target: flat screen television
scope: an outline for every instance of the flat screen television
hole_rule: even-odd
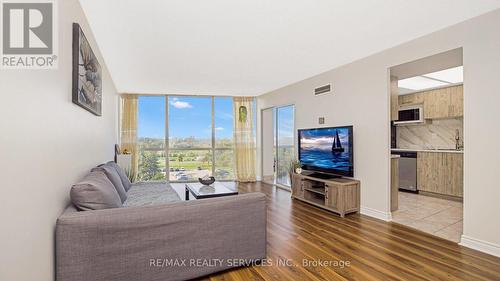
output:
[[[338,127],[303,129],[298,130],[299,160],[304,170],[330,174],[334,176],[354,177],[353,156],[353,126],[345,126],[343,127]]]

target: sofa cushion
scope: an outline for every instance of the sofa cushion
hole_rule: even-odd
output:
[[[147,183],[141,182],[133,184],[131,188],[127,194],[128,196],[126,200],[123,205],[125,207],[136,206],[155,205],[167,203],[180,201],[181,200],[176,191],[168,184],[164,182],[149,182]]]
[[[111,166],[115,168],[118,174],[119,175],[125,190],[125,191],[129,191],[130,187],[131,189],[132,184],[124,171],[119,165],[112,161],[111,161],[107,163],[106,164]]]
[[[73,185],[70,192],[71,202],[80,210],[95,210],[122,207],[122,202],[114,186],[105,174],[99,171],[93,171],[88,174],[83,180],[78,183]]]
[[[115,168],[108,164],[104,164],[92,169],[92,171],[100,171],[104,172],[113,185],[116,189],[118,194],[120,197],[122,203],[126,200],[127,196],[125,189],[123,185],[120,177]]]

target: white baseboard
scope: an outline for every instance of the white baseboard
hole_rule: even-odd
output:
[[[476,250],[489,254],[499,257],[500,257],[500,245],[499,245],[481,240],[463,235],[461,237],[460,245]]]
[[[382,220],[387,221],[391,221],[392,219],[392,214],[389,212],[385,212],[370,208],[361,206],[360,211],[361,214],[376,218]]]

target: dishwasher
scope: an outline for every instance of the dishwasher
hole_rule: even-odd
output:
[[[399,166],[399,189],[405,191],[417,192],[417,152],[397,151],[392,151],[392,154],[400,155]]]

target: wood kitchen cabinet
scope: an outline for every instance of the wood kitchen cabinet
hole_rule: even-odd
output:
[[[424,119],[433,119],[452,118],[459,117],[463,116],[463,85],[449,87],[437,89],[423,92],[424,102]]]
[[[391,157],[391,211],[396,211],[398,208],[398,200],[399,180],[399,157],[395,158],[396,157]]]
[[[444,162],[446,164],[444,169],[446,177],[444,179],[444,189],[446,193],[450,195],[459,197],[463,197],[463,153],[445,153],[445,157]]]
[[[424,98],[424,119],[432,119],[447,118],[449,114],[450,97],[448,88],[438,89],[429,91],[425,93]]]
[[[398,82],[398,78],[394,76],[390,76],[391,92],[391,121],[393,121],[398,120],[399,110],[399,95]]]
[[[399,106],[403,106],[410,105],[420,104],[424,102],[424,92],[420,92],[416,93],[403,95],[400,95],[398,99],[399,103]]]
[[[398,116],[397,110],[401,107],[419,104],[423,104],[424,114],[424,119],[432,119],[455,118],[463,116],[463,85],[449,87],[403,95],[398,95],[397,101],[394,94],[397,93],[397,89],[393,89],[395,84],[391,76],[391,120],[397,120]]]
[[[464,105],[463,96],[463,85],[459,85],[461,86],[452,87],[448,88],[450,89],[450,100],[449,117],[462,117],[463,115],[463,103]]]
[[[421,191],[444,195],[458,197],[463,197],[463,153],[435,152],[418,152],[417,157],[417,180],[418,190]]]

